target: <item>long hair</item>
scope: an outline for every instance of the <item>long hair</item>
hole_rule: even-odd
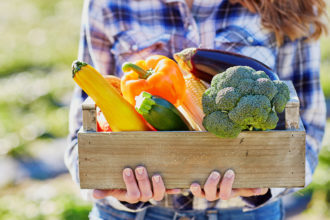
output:
[[[289,37],[291,41],[305,36],[308,39],[318,39],[322,33],[327,33],[327,27],[323,19],[326,17],[326,3],[322,0],[230,0],[231,3],[239,3],[253,13],[259,13],[261,17],[261,22],[264,28],[274,32],[278,46],[282,44],[285,36]]]

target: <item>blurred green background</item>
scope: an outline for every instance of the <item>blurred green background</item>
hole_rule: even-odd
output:
[[[73,0],[69,1],[61,0],[46,1],[41,0],[9,1],[0,1],[0,31],[1,35],[0,48],[0,159],[0,219],[86,219],[91,206],[88,202],[82,200],[77,187],[73,183],[63,164],[63,153],[66,143],[66,136],[68,132],[68,106],[74,85],[71,75],[71,62],[77,58],[82,0]],[[312,197],[307,209],[294,219],[330,219],[330,118],[328,124],[319,164],[315,173],[313,183],[306,189],[295,195],[299,197],[306,195]],[[321,80],[324,91],[328,100],[330,99],[330,38],[323,37],[321,41],[322,55]],[[51,154],[53,158],[44,157]]]

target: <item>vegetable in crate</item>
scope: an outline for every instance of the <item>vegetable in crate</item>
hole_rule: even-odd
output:
[[[235,138],[243,130],[261,129],[262,130],[273,129],[276,127],[278,120],[277,114],[283,111],[289,98],[289,89],[285,83],[277,80],[272,81],[266,73],[262,71],[256,71],[252,68],[247,66],[236,66],[228,68],[225,72],[220,73],[213,77],[210,88],[205,91],[202,98],[203,110],[206,115],[203,120],[203,124],[206,129],[220,137],[224,137]]]
[[[135,111],[134,107],[127,102],[117,91],[114,87],[109,84],[102,75],[91,66],[86,63],[79,61],[75,61],[72,66],[72,76],[75,82],[93,99],[97,106],[101,109],[113,132],[114,131],[141,131],[150,130],[142,117]]]
[[[189,73],[185,72],[183,72],[186,85],[186,95],[184,99],[182,104],[184,109],[189,113],[189,116],[193,122],[191,123],[194,130],[201,131],[205,131],[205,129],[202,124],[203,119],[205,115],[204,114],[202,108],[202,96],[205,90],[206,90],[206,86],[196,77]]]
[[[203,113],[198,101],[205,89],[201,86],[196,86],[200,80],[195,77],[184,77],[178,65],[173,60],[161,55],[153,55],[144,60],[140,60],[133,63],[124,63],[122,67],[124,73],[126,74],[122,77],[121,88],[124,98],[128,100],[131,104],[135,105],[135,97],[139,95],[143,90],[152,94],[163,98],[175,105],[178,109],[186,118],[194,129],[195,130],[204,130],[202,123]],[[187,88],[186,82],[188,82],[188,86]]]
[[[146,60],[140,60],[133,63],[123,63],[122,69],[125,74],[121,80],[121,87],[122,93],[125,99],[129,101],[133,105],[135,105],[135,97],[139,95],[143,91],[149,92],[153,95],[159,96],[167,100],[176,106],[181,105],[182,100],[185,95],[185,82],[182,74],[177,64],[172,60],[164,56],[160,55],[149,56]]]
[[[198,48],[187,48],[178,53],[174,54],[174,58],[182,69],[209,83],[215,75],[226,70],[227,68],[235,66],[249,66],[253,68],[258,71],[263,71],[269,76],[271,80],[278,80],[278,76],[270,70],[271,69],[262,63],[254,59],[235,53],[227,51],[217,50]]]
[[[156,129],[160,131],[172,131],[189,130],[188,125],[181,113],[176,109],[174,105],[169,102],[161,97],[153,96],[149,93],[143,92],[138,96],[136,98],[136,103],[135,108],[146,120],[149,123]]]
[[[102,112],[99,107],[96,108],[97,114],[96,120],[97,124],[97,131],[100,132],[110,132],[112,131],[109,124],[105,118]],[[120,78],[112,75],[105,75],[104,77],[107,82],[121,95],[120,82],[121,82]]]
[[[121,88],[121,79],[119,77],[112,75],[105,75],[104,77],[107,82],[114,88],[116,89],[119,94],[120,92],[120,95],[122,95]]]

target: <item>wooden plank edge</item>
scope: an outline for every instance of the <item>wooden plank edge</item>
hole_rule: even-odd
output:
[[[94,101],[93,102],[92,98],[88,97],[86,99],[82,104],[82,109],[85,110],[94,110],[96,109],[96,105]]]
[[[152,136],[167,135],[167,134],[175,136],[178,135],[182,135],[187,137],[191,136],[208,137],[216,137],[213,133],[206,131],[156,131],[158,132],[152,131],[131,131],[109,132],[98,132],[92,131],[80,130],[78,133],[78,140],[80,135],[94,135],[98,136],[111,135],[142,135]],[[230,138],[220,138],[218,139],[229,140],[234,140],[242,138],[261,136],[265,135],[266,134],[270,135],[271,134],[282,136],[291,135],[306,135],[305,129],[301,120],[300,119],[299,128],[295,129],[281,130],[277,130],[255,131],[242,131],[238,136],[238,137],[232,139]]]
[[[304,188],[305,186],[305,184],[301,184],[283,185],[247,185],[237,185],[233,184],[233,188],[235,189],[236,188]],[[107,186],[99,186],[95,187],[94,185],[82,184],[80,184],[80,189],[97,189],[95,188],[102,190],[117,189],[121,190],[126,188],[114,188]],[[189,189],[190,186],[185,186],[187,187],[179,187],[179,188],[180,189],[184,190],[185,189]],[[167,187],[167,189],[178,189],[177,187]]]
[[[294,107],[298,107],[299,109],[300,102],[293,84],[292,81],[282,81],[288,86],[290,93],[290,100],[287,102],[286,107],[287,108]]]

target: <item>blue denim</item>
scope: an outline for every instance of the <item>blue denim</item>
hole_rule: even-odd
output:
[[[191,211],[176,211],[172,209],[157,206],[153,206],[149,207],[138,213],[134,213],[122,211],[117,210],[109,206],[104,206],[99,204],[95,204],[89,216],[90,220],[104,220],[108,219],[113,220],[178,220],[182,219],[205,220],[280,220],[284,219],[284,211],[281,199],[254,210],[248,211],[243,212],[242,209],[212,209],[200,211],[193,210]]]

